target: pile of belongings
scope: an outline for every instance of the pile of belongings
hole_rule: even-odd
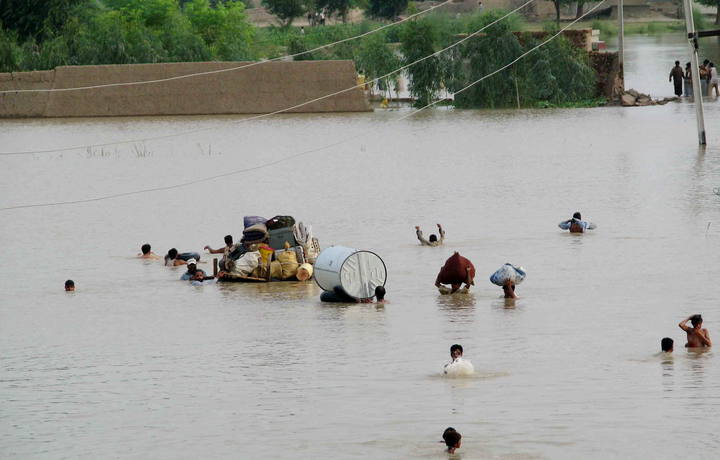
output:
[[[521,267],[517,267],[509,263],[506,263],[491,275],[490,278],[491,283],[495,284],[501,287],[506,284],[512,284],[517,285],[524,281],[526,274],[525,270]]]
[[[305,281],[311,277],[313,272],[313,264],[320,251],[318,240],[312,236],[312,228],[296,221],[292,216],[278,216],[268,219],[257,216],[245,216],[243,220],[244,226],[243,237],[220,262],[220,266],[231,275],[266,279],[295,280]]]

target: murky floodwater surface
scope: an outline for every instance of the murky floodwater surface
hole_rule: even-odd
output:
[[[207,128],[212,130],[155,142],[0,159],[1,206],[80,199],[183,182],[276,161],[362,133],[361,138],[258,169],[186,187],[72,206],[20,210],[0,213],[3,250],[0,313],[0,455],[4,458],[375,458],[447,458],[439,441],[444,427],[453,426],[463,434],[461,458],[653,458],[716,457],[720,399],[720,369],[717,352],[687,352],[678,322],[692,313],[702,313],[712,337],[720,337],[720,198],[712,190],[720,185],[720,101],[707,100],[708,150],[697,149],[693,106],[687,102],[637,109],[465,111],[436,110],[395,124],[399,111],[358,114],[284,116],[244,123],[237,117],[1,121],[0,144],[3,151],[87,144]],[[191,286],[178,281],[181,271],[132,257],[146,241],[159,253],[221,245],[224,234],[240,235],[243,215],[290,214],[312,226],[322,245],[337,244],[375,250],[388,264],[388,305],[322,305],[314,283]],[[661,96],[671,93],[665,62],[643,60],[663,47],[650,38],[628,38],[628,85]],[[477,271],[476,285],[467,296],[440,296],[432,285],[438,269],[454,249],[473,260]],[[523,265],[529,274],[515,303],[506,302],[486,278],[505,261]],[[452,343],[461,343],[477,372],[473,378],[447,379],[440,375]],[[561,232],[556,223],[578,210],[599,227],[580,237]],[[415,241],[414,224],[429,233],[438,221],[448,229],[445,247],[424,249]],[[676,350],[671,359],[656,356],[662,336],[674,337]],[[62,291],[67,277],[76,280],[76,293]],[[645,71],[659,90],[640,86]]]

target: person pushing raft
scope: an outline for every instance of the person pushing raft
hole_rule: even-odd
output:
[[[443,244],[445,235],[445,231],[440,224],[436,224],[440,235],[439,241],[437,236],[433,234],[429,235],[429,240],[426,240],[423,236],[422,231],[419,226],[415,226],[416,235],[421,244],[421,245],[435,247]]]
[[[475,268],[471,261],[464,257],[460,256],[458,252],[454,252],[452,256],[448,258],[438,274],[436,278],[435,285],[442,294],[451,294],[457,292],[465,282],[465,292],[474,284]],[[451,285],[450,289],[443,285]]]
[[[575,212],[572,218],[568,220],[559,223],[558,226],[564,230],[568,230],[572,233],[583,233],[587,230],[592,230],[596,228],[596,225],[590,222],[583,221],[580,212]]]

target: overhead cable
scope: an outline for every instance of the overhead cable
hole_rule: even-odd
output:
[[[296,57],[308,54],[340,44],[362,38],[383,30],[400,24],[441,7],[453,1],[454,0],[446,0],[444,2],[409,16],[396,22],[390,23],[356,36],[350,37],[305,51],[250,63],[229,68],[187,74],[159,79],[130,82],[122,82],[78,87],[66,88],[30,89],[6,90],[0,91],[0,94],[16,93],[61,92],[76,91],[114,87],[145,85],[209,75],[246,69],[267,63]]]
[[[426,60],[437,56],[453,48],[478,35],[483,31],[508,17],[537,0],[529,0],[520,6],[447,47],[400,67],[386,74],[359,84],[282,109],[241,119],[235,122],[237,124],[269,117],[283,113],[357,89],[365,85],[374,83],[400,72]],[[187,130],[177,133],[118,141],[84,145],[39,150],[4,152],[0,152],[0,156],[21,155],[30,155],[89,149],[110,146],[145,142],[165,139],[218,129],[215,125],[210,127]]]

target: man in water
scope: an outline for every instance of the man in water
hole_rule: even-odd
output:
[[[511,281],[507,281],[507,282],[503,284],[502,288],[504,293],[504,298],[507,299],[517,299],[518,297],[515,292],[515,284]]]
[[[671,70],[669,77],[669,81],[672,81],[674,85],[674,91],[675,95],[679,97],[682,96],[682,89],[684,73],[682,68],[680,65],[680,61],[675,61],[675,66]]]
[[[197,273],[200,273],[205,279],[206,275],[203,270],[197,268],[197,263],[195,259],[189,259],[187,262],[187,271],[181,276],[180,280],[190,280],[195,277]]]
[[[226,246],[224,248],[212,249],[208,244],[203,248],[212,254],[218,254],[223,253],[226,257],[228,253],[232,248],[233,244],[233,239],[232,235],[227,235],[223,238]]]
[[[160,256],[151,251],[151,245],[146,243],[141,246],[141,254],[138,254],[138,257],[144,259],[160,259]]]
[[[461,434],[451,427],[448,427],[443,433],[443,439],[447,447],[447,452],[452,454],[456,452],[454,451],[461,446]]]
[[[433,234],[429,235],[429,240],[426,240],[423,236],[422,231],[419,226],[415,226],[416,231],[416,235],[422,246],[430,246],[434,247],[437,246],[442,245],[444,241],[445,233],[440,224],[436,224],[440,235],[440,239],[438,240],[437,236]]]
[[[75,284],[73,280],[69,279],[67,280],[66,281],[64,287],[66,292],[74,292],[75,290]]]
[[[661,348],[662,352],[668,353],[672,353],[673,351],[674,342],[672,338],[666,337],[661,340]]]
[[[689,348],[704,347],[711,347],[712,345],[707,329],[702,328],[703,320],[701,314],[695,314],[680,322],[679,327],[687,333],[687,342],[685,346]],[[688,321],[692,322],[692,327],[686,326]]]
[[[557,225],[564,230],[568,230],[572,233],[583,233],[587,230],[591,230],[596,228],[596,225],[590,222],[583,221],[580,212],[575,212],[572,218],[568,220],[562,222]]]
[[[450,349],[450,351],[451,361],[444,366],[444,373],[447,374],[447,368],[457,360],[463,357],[463,348],[461,345],[457,344],[453,344]]]
[[[384,287],[382,286],[376,286],[375,291],[376,303],[384,303],[388,302],[385,299],[386,291]]]

